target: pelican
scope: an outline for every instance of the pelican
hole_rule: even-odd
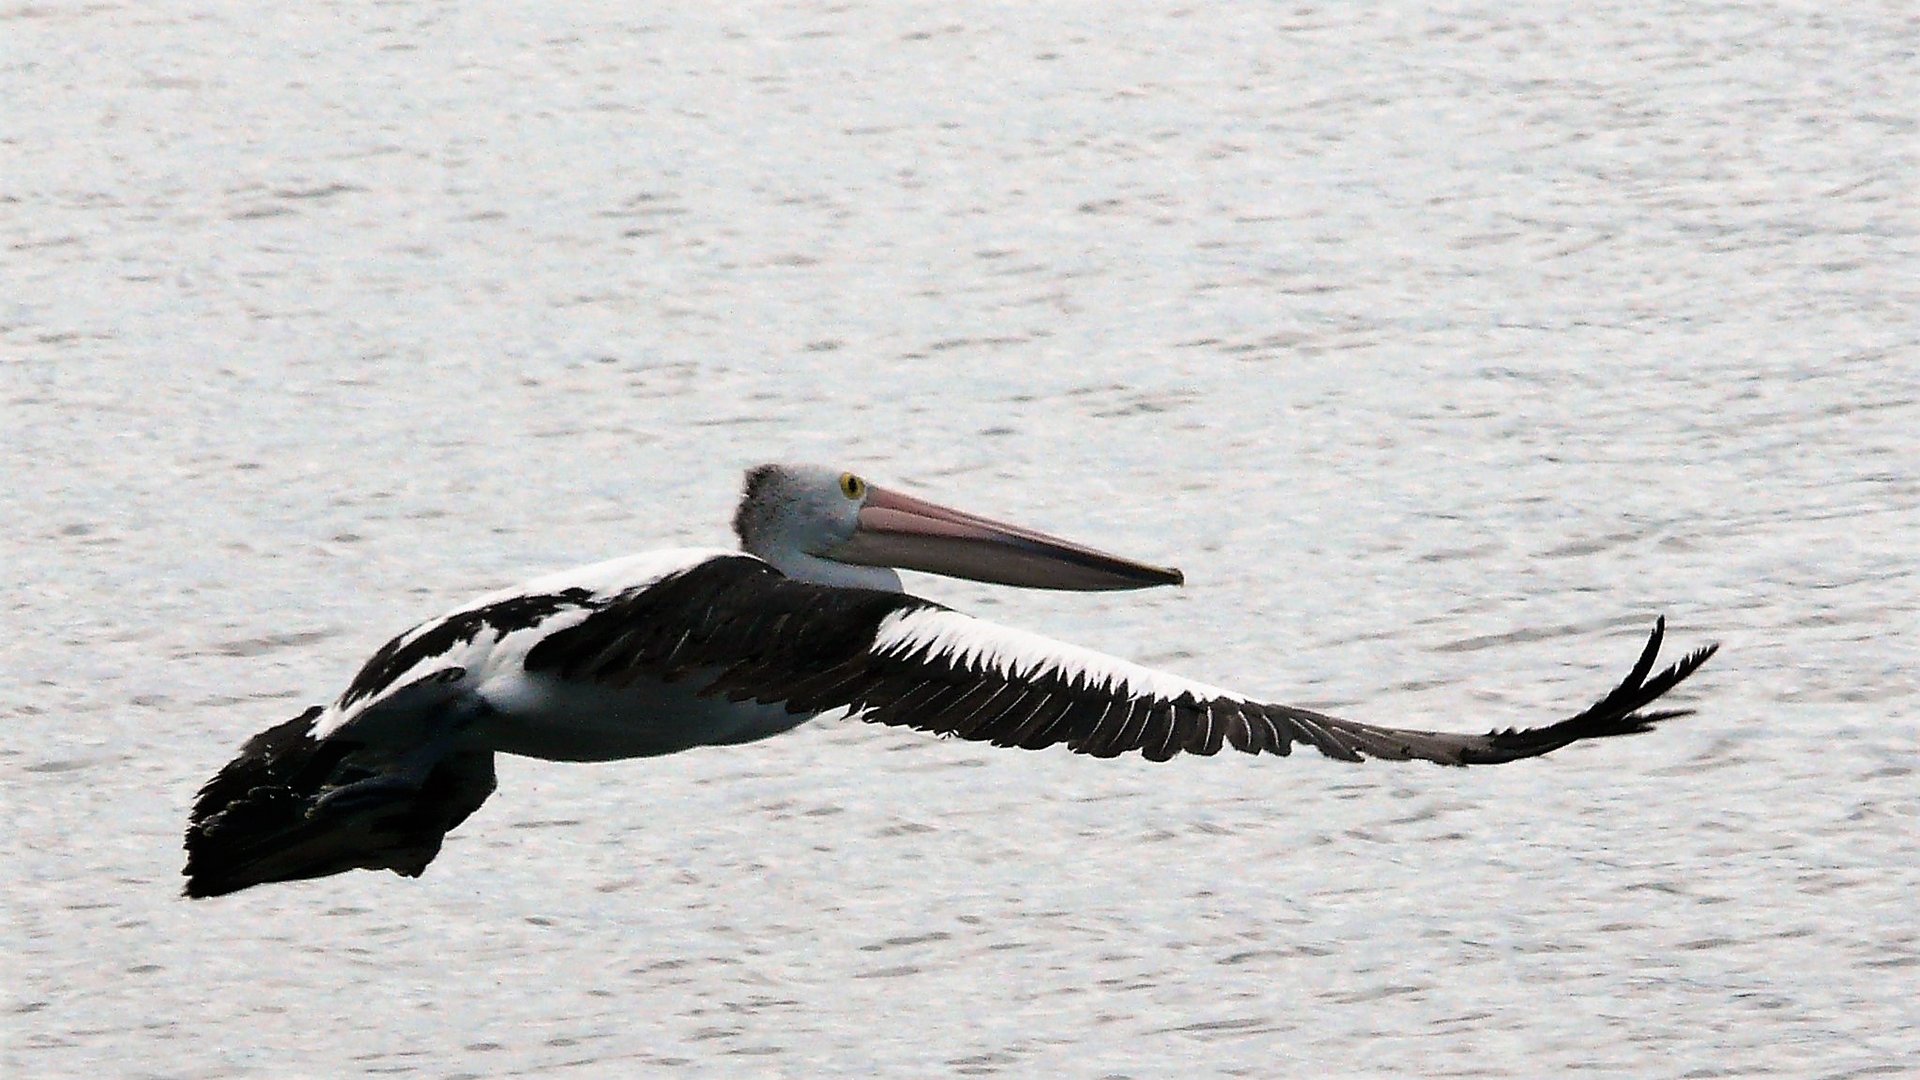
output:
[[[583,763],[652,756],[766,739],[827,712],[1024,750],[1058,745],[1101,758],[1136,752],[1153,761],[1223,750],[1286,755],[1299,742],[1341,761],[1417,759],[1451,765],[1494,764],[1541,755],[1578,741],[1642,732],[1691,710],[1644,711],[1714,654],[1710,644],[1653,675],[1665,627],[1660,619],[1625,681],[1582,713],[1545,727],[1460,734],[1378,726],[1257,699],[980,619],[903,592],[898,568],[1020,587],[1084,591],[1180,585],[1180,570],[1139,562],[888,490],[851,473],[812,465],[763,465],[749,470],[733,524],[741,549],[668,549],[580,567],[480,597],[398,635],[374,653],[334,701],[257,734],[199,791],[186,834],[185,895],[196,898],[363,868],[419,877],[445,838],[494,792],[496,753]]]

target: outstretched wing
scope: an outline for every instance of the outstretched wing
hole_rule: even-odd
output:
[[[1463,734],[1382,727],[1250,698],[1036,635],[979,620],[911,596],[794,582],[751,557],[716,559],[609,604],[577,624],[548,636],[527,653],[526,669],[570,680],[622,687],[643,679],[688,680],[703,696],[781,705],[796,714],[848,709],[870,721],[1031,750],[1062,743],[1077,752],[1106,757],[1136,751],[1155,761],[1182,753],[1212,755],[1228,745],[1243,752],[1286,754],[1299,742],[1340,760],[1419,759],[1454,765],[1499,763],[1544,754],[1576,741],[1641,732],[1688,710],[1641,711],[1695,671],[1718,647],[1708,646],[1653,674],[1665,624],[1658,621],[1637,664],[1616,689],[1577,716],[1542,728]]]

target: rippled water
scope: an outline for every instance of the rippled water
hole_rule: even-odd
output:
[[[1920,404],[1915,21],[1897,7],[1587,6],[1574,12],[1243,5],[608,8],[420,4],[214,8],[169,2],[0,9],[0,362],[6,830],[4,1071],[22,1076],[862,1074],[1888,1075],[1920,1071],[1920,675]],[[1011,752],[840,723],[743,748],[590,768],[507,760],[497,794],[418,883],[364,873],[195,904],[178,899],[179,834],[193,789],[250,733],[334,692],[385,636],[457,600],[544,569],[657,545],[722,541],[739,467],[771,457],[841,461],[892,483],[1186,569],[1185,590],[1076,598],[917,580],[943,601],[1219,683],[1379,720],[1476,728],[1548,719],[1611,685],[1660,611],[1679,645],[1726,644],[1681,697],[1701,713],[1654,734],[1488,771],[1227,757],[1164,765]]]

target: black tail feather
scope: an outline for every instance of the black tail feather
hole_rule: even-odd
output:
[[[447,755],[419,780],[379,789],[385,797],[359,799],[338,810],[322,802],[324,794],[379,773],[351,759],[357,747],[335,740],[313,738],[313,727],[322,710],[317,707],[257,735],[199,791],[186,832],[185,896],[196,898],[224,895],[259,884],[321,877],[356,869],[388,869],[406,876],[419,876],[438,853],[444,834],[469,816],[495,788],[492,753],[472,751]]]
[[[196,898],[224,894],[267,880],[250,871],[260,860],[262,845],[297,829],[304,820],[307,801],[292,785],[311,768],[322,744],[311,735],[322,708],[316,705],[294,718],[259,733],[245,743],[238,755],[199,790],[184,841],[187,854],[185,895]]]

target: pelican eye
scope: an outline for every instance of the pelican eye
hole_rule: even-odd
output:
[[[863,479],[852,473],[842,473],[839,479],[839,488],[848,499],[862,499],[866,493],[867,485]]]

